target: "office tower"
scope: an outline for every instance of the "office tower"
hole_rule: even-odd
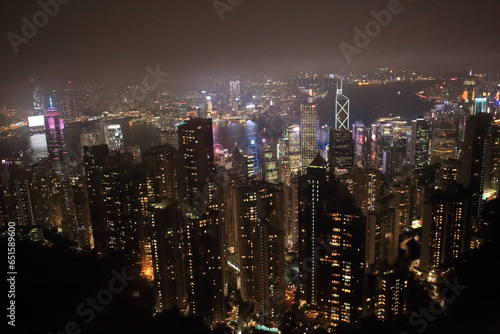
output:
[[[337,81],[337,88],[335,102],[335,121],[334,128],[337,130],[343,129],[346,130],[350,129],[349,112],[350,114],[349,105],[349,99],[343,94],[342,85],[342,81]]]
[[[300,129],[299,125],[293,125],[288,128],[288,137],[289,141],[288,148],[288,156],[290,163],[290,168],[292,173],[296,174],[300,171],[301,165],[301,138]]]
[[[353,125],[353,129],[352,133],[354,142],[354,166],[360,167],[364,167],[368,168],[370,156],[370,132],[361,121],[356,121]]]
[[[121,126],[118,124],[110,124],[105,128],[106,134],[106,144],[108,145],[110,153],[111,152],[124,152],[124,148],[123,135],[121,130]]]
[[[460,183],[471,190],[472,194],[473,208],[472,214],[474,218],[474,227],[479,228],[482,223],[482,217],[483,195],[485,188],[485,180],[487,177],[487,172],[486,168],[488,164],[489,157],[488,150],[490,146],[493,116],[490,114],[481,113],[474,116],[470,116],[466,125],[461,173],[460,178]]]
[[[449,159],[458,159],[459,138],[460,134],[459,129],[462,117],[462,114],[452,111],[441,110],[433,112],[431,118],[430,152],[430,162],[434,163]]]
[[[300,284],[300,298],[308,304],[317,306],[328,315],[328,319],[336,323],[348,323],[353,324],[362,316],[365,273],[365,244],[366,222],[348,191],[327,169],[327,162],[318,155],[308,168],[307,175],[303,175],[300,180],[299,189],[300,198],[299,203],[299,253],[302,260],[300,264],[301,277]]]
[[[275,140],[262,139],[260,146],[261,147],[259,151],[262,152],[262,157],[261,161],[262,165],[262,172],[263,180],[270,183],[278,183],[278,171],[277,148]]]
[[[212,118],[213,111],[213,107],[212,100],[211,96],[208,95],[204,97],[206,100],[204,110],[204,117],[201,118]]]
[[[462,100],[466,103],[470,103],[474,101],[476,97],[476,80],[474,76],[472,76],[472,71],[469,76],[465,79],[463,84],[464,88],[464,90],[462,94]],[[475,114],[474,113],[473,108],[471,111],[471,115]]]
[[[488,99],[485,97],[476,97],[474,101],[474,115],[476,115],[480,113],[484,113],[488,112]]]
[[[384,152],[392,150],[393,146],[394,136],[394,132],[392,124],[382,123],[372,123],[371,130],[371,151],[376,155],[371,159],[372,163],[371,168],[382,170],[383,162],[383,156]]]
[[[153,285],[157,295],[156,308],[161,309],[167,309],[176,308],[181,310],[185,310],[187,306],[187,294],[186,286],[187,280],[184,259],[185,250],[183,248],[183,222],[181,212],[176,202],[166,199],[160,202],[150,204],[150,220],[148,228],[148,233],[150,236],[150,243],[152,259]]]
[[[50,98],[51,107],[44,116],[45,124],[45,131],[47,143],[48,156],[53,170],[56,174],[60,174],[63,170],[66,155],[64,133],[64,121],[60,113],[52,107],[52,101]]]
[[[471,192],[466,189],[457,188],[448,192],[437,191],[423,204],[422,221],[422,232],[420,268],[426,272],[431,274],[430,278],[441,269],[443,265],[448,266],[451,261],[470,248],[470,244],[472,229]]]
[[[231,79],[230,82],[230,92],[231,98],[235,99],[240,97],[241,90],[240,87],[240,80],[238,79]]]
[[[352,138],[352,134],[350,130],[346,129],[342,129],[338,130],[332,128],[330,131],[329,160],[330,168],[335,168],[335,173],[345,173],[351,171],[354,165],[354,142]]]
[[[324,125],[319,128],[318,137],[318,150],[323,158],[328,161],[328,154],[330,135],[330,127],[326,125]]]
[[[312,103],[301,104],[300,125],[300,131],[301,163],[301,167],[303,174],[310,164],[315,158],[318,152],[318,126],[317,105]]]
[[[427,119],[419,118],[412,121],[412,129],[410,158],[410,162],[416,169],[420,169],[428,165],[429,161],[429,152],[430,130],[430,123]]]
[[[219,212],[217,210],[219,204],[217,184],[219,180],[215,169],[212,126],[212,119],[189,119],[185,124],[179,125],[180,177],[179,184],[184,184],[185,194],[181,195],[182,206],[183,210],[187,265],[189,311],[193,314],[202,316],[208,323],[212,324],[223,320],[222,245],[221,224]]]
[[[242,154],[241,150],[236,146],[231,156],[231,169],[228,171],[229,175],[235,179],[242,184],[246,184],[249,180],[248,157]]]
[[[233,111],[238,111],[239,109],[240,96],[241,92],[240,85],[240,80],[236,79],[232,79],[231,81],[230,79],[230,100],[232,107]]]
[[[285,259],[284,224],[285,206],[283,189],[267,183],[260,182],[237,188],[237,200],[238,206],[237,211],[240,243],[241,294],[244,301],[255,302],[256,311],[268,318],[278,315],[284,306],[279,300],[285,289],[284,279]]]
[[[407,273],[393,270],[384,270],[379,272],[377,276],[376,303],[376,315],[379,320],[383,321],[387,321],[406,313],[407,294],[408,284]]]
[[[260,154],[259,149],[258,143],[256,138],[252,137],[250,140],[248,150],[249,148],[248,160],[248,164],[249,178],[257,180],[261,179],[260,159],[259,154]]]

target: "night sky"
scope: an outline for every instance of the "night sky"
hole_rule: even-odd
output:
[[[380,66],[432,66],[494,68],[500,58],[498,35],[500,31],[500,0],[469,1],[465,0],[401,0],[402,10],[360,53],[352,55],[352,62],[348,65],[338,45],[342,42],[353,44],[355,25],[363,29],[365,24],[373,19],[369,11],[386,9],[389,1],[369,0],[344,1],[335,0],[219,0],[223,3],[241,3],[225,13],[222,23],[211,0],[70,0],[66,5],[60,5],[58,13],[25,44],[19,44],[19,53],[15,54],[7,36],[10,31],[22,37],[23,15],[32,21],[33,15],[42,9],[37,1],[6,0],[1,3],[0,88],[4,93],[12,87],[26,83],[31,76],[42,82],[54,82],[70,80],[77,82],[128,80],[140,80],[145,74],[145,67],[159,64],[162,70],[182,75],[226,75],[273,71],[328,70],[354,70]]]

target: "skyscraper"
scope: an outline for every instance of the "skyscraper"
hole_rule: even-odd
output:
[[[45,130],[47,145],[48,155],[53,171],[58,174],[62,172],[66,155],[64,133],[64,121],[60,113],[52,105],[52,99],[50,99],[50,109],[48,109],[44,117],[45,121]]]
[[[186,248],[186,266],[188,281],[188,293],[189,311],[193,314],[201,316],[210,324],[221,321],[223,317],[223,306],[222,257],[223,251],[220,213],[218,209],[219,199],[215,196],[219,194],[217,186],[218,178],[216,173],[214,157],[212,123],[212,119],[189,119],[185,124],[179,126],[180,176],[180,184],[184,184],[185,193],[181,194]]]
[[[335,168],[336,171],[343,172],[347,172],[353,169],[354,163],[354,142],[352,138],[352,134],[350,130],[346,129],[331,129],[330,131],[329,158],[330,168]]]
[[[453,111],[442,110],[433,112],[431,118],[430,152],[430,162],[433,163],[440,162],[449,159],[457,159],[458,157],[459,129],[462,116],[458,113]]]
[[[429,151],[430,129],[430,122],[422,118],[417,119],[412,121],[411,149],[410,163],[417,169],[420,169],[428,165],[429,161]]]
[[[188,190],[186,197],[189,206],[193,204],[188,201],[194,199],[195,194],[204,195],[204,198],[208,198],[208,194],[203,194],[204,188],[214,179],[215,171],[212,125],[212,119],[207,119],[196,118],[188,120],[185,124],[180,125],[178,130],[179,142],[179,150],[181,154],[182,167],[182,181]]]
[[[472,229],[471,194],[469,190],[457,188],[447,192],[437,191],[423,204],[422,223],[422,245],[420,267],[427,272],[440,269],[441,265],[446,264],[470,248],[470,240]]]
[[[303,174],[306,170],[316,156],[318,152],[318,126],[317,105],[312,103],[306,103],[301,105],[300,122],[300,135],[301,157],[302,158],[301,167]]]
[[[150,205],[151,216],[148,229],[151,236],[151,250],[153,265],[154,287],[157,293],[157,300],[156,307],[160,309],[169,309],[173,307],[184,310],[187,306],[186,294],[187,273],[185,269],[184,258],[183,239],[184,239],[181,213],[176,202],[169,200],[164,200]]]
[[[342,86],[342,82],[340,79],[337,83],[337,88],[335,102],[335,129],[340,130],[338,129],[343,129],[348,130],[350,127],[349,115],[350,111],[349,109],[350,107],[349,100],[343,93]]]
[[[487,177],[487,167],[489,158],[488,150],[490,146],[493,116],[490,114],[480,113],[468,118],[466,127],[463,154],[463,161],[460,179],[460,183],[471,190],[473,203],[473,210],[472,214],[475,219],[474,227],[478,228],[482,221],[482,209],[483,195],[485,188],[485,181]]]
[[[301,261],[300,298],[308,304],[317,306],[328,315],[329,320],[339,324],[343,322],[353,324],[362,316],[365,273],[365,244],[366,222],[348,191],[327,169],[327,162],[318,154],[309,167],[306,175],[301,176],[299,192],[300,196],[299,203],[299,250]]]
[[[237,198],[238,206],[237,211],[240,242],[241,293],[244,300],[257,302],[256,311],[267,317],[276,316],[281,310],[282,303],[275,302],[284,292],[284,278],[285,260],[283,215],[285,207],[283,191],[279,186],[258,182],[237,189]]]
[[[123,135],[121,130],[121,126],[118,124],[110,124],[105,128],[106,134],[106,144],[108,145],[110,153],[111,152],[124,152],[124,148]]]

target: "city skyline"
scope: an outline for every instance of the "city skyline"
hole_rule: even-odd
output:
[[[378,0],[369,2],[209,0],[205,2],[114,0],[101,3],[96,1],[44,0],[27,3],[8,2],[0,15],[0,94],[0,248],[5,255],[1,268],[6,274],[4,320],[9,333],[294,334],[376,334],[499,333],[500,233],[500,49],[495,42],[500,25],[494,14],[500,10],[499,1]]]

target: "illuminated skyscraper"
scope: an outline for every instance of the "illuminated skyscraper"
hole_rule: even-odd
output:
[[[231,81],[230,79],[230,99],[233,111],[237,111],[239,110],[240,96],[241,92],[240,87],[240,80],[236,79],[232,79]]]
[[[267,140],[263,139],[260,145],[260,152],[262,152],[262,157],[261,161],[262,165],[262,179],[270,183],[278,183],[278,169],[277,150],[277,146],[275,140]]]
[[[435,188],[442,191],[448,191],[453,190],[456,186],[458,182],[460,171],[461,162],[457,160],[453,160],[449,160],[443,161],[436,171]]]
[[[48,109],[44,117],[45,119],[45,129],[47,144],[48,156],[52,166],[53,171],[56,173],[60,173],[62,172],[65,161],[66,152],[65,148],[64,129],[64,121],[61,115],[57,110],[53,108],[52,103],[52,99],[50,99],[50,109]]]
[[[370,146],[369,129],[365,127],[365,125],[360,121],[356,121],[353,125],[353,129],[352,133],[354,142],[354,166],[361,167],[368,167],[368,161],[370,157]]]
[[[178,129],[179,143],[179,150],[181,154],[182,168],[182,174],[183,182],[188,190],[187,197],[192,199],[197,194],[204,192],[204,187],[208,185],[214,176],[215,170],[212,125],[212,119],[205,119],[197,118],[188,120],[185,124],[180,125]],[[207,197],[209,195],[203,194]]]
[[[411,147],[410,156],[410,162],[416,169],[420,169],[428,165],[429,161],[429,151],[430,129],[430,122],[422,118],[417,119],[412,121]]]
[[[353,169],[354,163],[354,142],[352,138],[352,134],[350,130],[342,129],[341,130],[331,129],[330,131],[329,158],[330,168],[335,168],[335,172],[347,172]]]
[[[309,167],[306,175],[301,176],[299,188],[299,250],[301,261],[300,299],[309,304],[317,306],[328,315],[329,320],[339,324],[343,322],[353,324],[362,316],[365,272],[365,243],[366,223],[349,192],[339,181],[335,180],[334,175],[327,171],[327,162],[318,155]]]
[[[430,162],[433,163],[440,162],[449,159],[458,159],[458,147],[460,136],[459,132],[462,115],[458,112],[442,110],[433,112],[431,118],[430,152]]]
[[[283,216],[285,207],[283,190],[276,186],[266,183],[258,182],[237,189],[237,211],[240,246],[241,289],[242,297],[245,301],[257,301],[257,312],[261,313],[268,317],[280,314],[282,304],[273,302],[284,292],[284,282],[283,277],[285,265],[284,258],[284,235]]]
[[[337,82],[337,89],[335,103],[335,126],[334,128],[338,130],[341,129],[347,130],[350,129],[349,112],[350,114],[349,105],[349,99],[343,94],[342,85],[342,81]]]
[[[482,221],[482,216],[483,196],[485,188],[485,181],[488,175],[487,167],[489,164],[489,152],[491,136],[493,117],[491,114],[481,113],[474,116],[470,116],[467,121],[465,135],[460,183],[471,190],[473,203],[473,210],[472,214],[475,218],[474,227],[478,228]]]
[[[472,231],[471,195],[470,191],[458,188],[448,192],[437,191],[425,204],[424,202],[422,217],[422,243],[420,267],[425,271],[438,270],[442,264],[448,263],[470,248],[470,239]]]
[[[142,155],[142,165],[152,171],[155,177],[153,183],[155,196],[157,201],[165,199],[173,199],[180,200],[179,183],[179,172],[178,157],[179,153],[175,150],[173,146],[167,145],[157,145],[151,147],[151,149],[146,153]]]
[[[201,316],[210,324],[222,321],[223,317],[223,311],[222,254],[223,250],[221,228],[221,220],[218,209],[218,201],[216,187],[217,177],[214,158],[212,119],[189,119],[185,124],[179,126],[180,174],[181,178],[179,184],[184,184],[185,192],[181,197],[183,212],[186,254],[186,268],[189,281],[187,285],[189,308],[190,313]]]
[[[123,135],[121,130],[121,126],[118,124],[110,124],[105,128],[106,132],[106,142],[109,148],[110,153],[111,152],[124,152],[124,148]]]
[[[301,157],[302,160],[301,165],[302,172],[304,173],[307,169],[316,156],[318,152],[318,126],[317,105],[312,103],[306,103],[301,105],[300,122],[300,135]]]
[[[300,140],[301,138],[299,125],[293,125],[288,128],[288,137],[289,141],[288,148],[288,156],[290,163],[290,168],[292,173],[296,174],[300,171],[301,163],[301,144]]]
[[[390,320],[397,316],[406,313],[406,304],[408,283],[408,279],[406,273],[401,273],[390,270],[380,272],[377,276],[376,301],[376,315],[379,320],[385,321]]]
[[[490,142],[491,151],[490,155],[491,159],[489,165],[489,176],[486,188],[491,191],[496,191],[498,196],[500,189],[500,120],[495,120],[494,124],[492,127],[492,134]]]
[[[184,264],[183,233],[182,218],[181,213],[176,202],[168,200],[163,200],[162,202],[154,203],[150,205],[151,216],[149,224],[148,223],[151,236],[150,244],[153,263],[153,274],[154,288],[157,294],[157,298],[156,307],[160,309],[170,309],[173,307],[180,309],[186,309],[187,305],[186,295],[187,296],[186,288],[187,278]]]

